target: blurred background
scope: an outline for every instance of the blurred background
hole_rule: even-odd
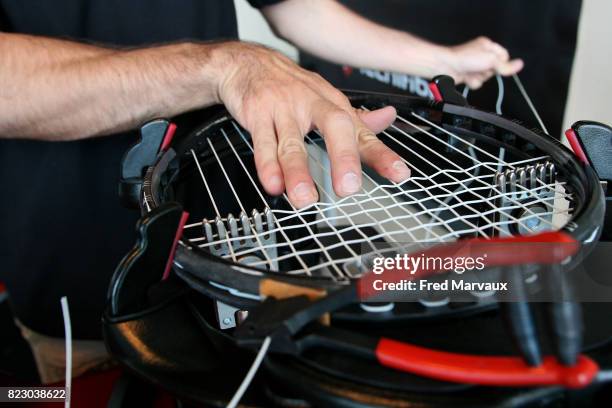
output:
[[[476,0],[468,1],[446,0],[382,0],[374,2],[369,0],[342,0],[344,4],[373,20],[400,28],[431,40],[450,44],[462,42],[480,34],[487,35],[509,48],[513,56],[526,59],[526,67],[520,76],[551,133],[558,136],[576,120],[593,120],[612,124],[612,110],[609,101],[612,84],[612,48],[610,44],[612,29],[609,20],[612,15],[612,0]],[[380,81],[394,82],[394,78],[384,73],[355,69],[348,78],[345,71],[306,55],[299,55],[296,49],[273,34],[260,14],[244,0],[235,0],[239,25],[239,34],[242,39],[262,43],[277,49],[311,69],[318,71],[337,86],[403,92],[399,87],[381,86]],[[535,126],[533,119],[520,96],[509,92],[503,114],[523,120]],[[497,89],[496,81],[490,81],[482,89],[469,97],[470,103],[484,109],[493,110]],[[404,87],[415,89],[414,78],[396,78],[395,83],[409,83]],[[514,84],[506,78],[506,88],[516,92]]]

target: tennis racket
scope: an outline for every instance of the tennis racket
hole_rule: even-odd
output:
[[[443,350],[433,350],[381,335],[381,327],[401,328],[423,319],[474,315],[498,307],[494,294],[475,291],[457,305],[450,298],[425,295],[410,302],[370,303],[362,290],[369,271],[362,260],[380,253],[385,245],[409,245],[411,249],[456,257],[468,244],[472,255],[486,252],[494,242],[501,248],[488,262],[487,267],[532,264],[555,264],[577,254],[578,244],[597,241],[603,220],[604,198],[596,173],[557,141],[547,135],[500,116],[469,107],[446,78],[439,78],[432,89],[437,101],[394,95],[346,92],[355,109],[371,110],[391,105],[399,112],[396,122],[378,137],[402,157],[413,173],[410,179],[397,185],[364,168],[362,191],[344,199],[332,193],[326,147],[316,130],[305,137],[311,170],[321,202],[297,211],[285,196],[267,196],[256,177],[251,136],[224,109],[214,109],[186,132],[160,119],[143,127],[143,141],[125,155],[122,190],[125,202],[139,206],[146,221],[165,211],[174,214],[171,238],[166,227],[164,241],[171,253],[162,276],[175,275],[200,294],[213,301],[218,329],[232,335],[241,347],[267,348],[274,353],[305,356],[314,348],[343,353],[350,360],[373,360],[394,370],[443,381],[496,386],[560,385],[577,388],[591,383],[597,372],[597,365],[583,354],[570,365],[547,356],[533,368],[518,357],[469,355]],[[119,267],[110,292],[144,251],[151,238],[143,239]],[[507,252],[518,243],[525,249],[537,243],[563,243],[564,252],[544,256],[538,251]],[[421,269],[414,280],[447,271]],[[155,136],[157,143],[146,143],[148,132]]]

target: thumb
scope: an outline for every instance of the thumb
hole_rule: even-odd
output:
[[[383,108],[372,111],[365,111],[357,109],[356,111],[358,116],[364,123],[373,133],[377,134],[383,131],[389,127],[395,120],[397,113],[394,107],[388,106]]]
[[[500,64],[496,67],[496,71],[503,76],[507,76],[515,74],[522,70],[524,66],[523,60],[519,59],[515,59],[510,61],[504,62]]]

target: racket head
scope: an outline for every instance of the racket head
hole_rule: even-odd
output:
[[[356,108],[372,109],[390,105],[395,107],[401,119],[379,138],[402,156],[413,169],[413,177],[401,186],[390,184],[368,169],[364,169],[364,179],[395,201],[390,207],[412,206],[428,223],[412,229],[422,236],[403,235],[412,241],[423,240],[423,233],[428,241],[443,241],[472,236],[512,235],[559,228],[581,242],[594,241],[600,232],[604,209],[602,192],[592,168],[583,165],[559,142],[508,119],[472,108],[432,102],[426,99],[395,95],[346,92]],[[363,215],[365,202],[375,200],[367,192],[358,197],[354,205],[349,197],[339,201],[344,204],[295,211],[285,199],[267,195],[257,180],[249,135],[222,109],[216,109],[190,132],[176,137],[172,148],[160,155],[155,164],[147,170],[143,186],[142,209],[146,211],[168,201],[178,201],[191,216],[177,252],[176,268],[196,276],[212,262],[227,266],[229,275],[254,283],[247,286],[256,291],[257,282],[266,277],[327,289],[346,283],[346,279],[333,280],[324,274],[305,275],[302,265],[320,265],[327,245],[324,236],[343,241],[345,231],[362,246],[368,241],[362,236],[372,234],[353,225],[334,234],[328,227],[336,221],[322,213],[327,208],[344,212],[346,217],[335,217],[344,221],[354,214]],[[554,172],[554,185],[562,184],[568,208],[562,210],[566,219],[556,226],[544,218],[544,228],[529,231],[529,224],[512,227],[512,221],[517,219],[515,207],[526,212],[524,202],[519,199],[502,199],[502,210],[496,212],[494,195],[502,195],[494,175],[513,169],[539,166]],[[210,224],[216,233],[215,218],[221,218],[227,234],[231,234],[227,221],[230,213],[240,228],[240,214],[246,215],[250,224],[255,225],[251,209],[257,209],[266,227],[265,208],[269,208],[275,217],[271,229],[287,251],[306,253],[302,257],[285,255],[279,266],[283,273],[277,273],[264,259],[248,264],[234,261],[226,245],[224,257],[209,248],[197,223]],[[553,190],[544,200],[535,195],[526,199],[545,207],[560,194]],[[305,139],[314,152],[323,151],[319,135],[311,134]],[[215,188],[215,203],[202,187],[202,176]],[[350,251],[351,246],[335,241],[335,249]],[[262,257],[261,251],[251,248],[241,253]],[[552,184],[534,186],[540,192],[550,190]],[[443,233],[427,236],[428,232],[440,226]],[[317,184],[322,199],[328,192],[321,193],[323,181]],[[257,242],[253,246],[268,247],[269,243]],[[201,163],[199,167],[193,163],[194,153]],[[393,225],[391,232],[395,234],[402,227]],[[503,160],[497,159],[502,147],[505,155]],[[527,213],[527,218],[540,218],[537,214]],[[319,242],[307,238],[308,235],[320,237]],[[316,232],[322,225],[327,230],[323,233]],[[230,237],[232,244],[241,237]],[[402,196],[403,202],[393,198]],[[223,243],[217,236],[215,243]],[[365,225],[373,226],[370,219]]]
[[[422,99],[391,95],[348,93],[355,107],[365,106],[370,109],[390,105],[395,106],[402,118],[416,113],[446,130],[488,151],[498,153],[501,144],[520,161],[533,158],[536,151],[544,151],[555,166],[559,181],[565,183],[570,192],[571,215],[560,228],[581,242],[597,239],[603,215],[603,198],[597,179],[591,169],[582,165],[559,143],[509,120],[471,108],[433,103]],[[272,379],[285,379],[286,387],[292,387],[303,395],[310,388],[326,391],[330,402],[369,387],[360,403],[365,405],[372,395],[399,399],[417,400],[427,406],[445,406],[449,400],[428,393],[451,393],[453,404],[462,401],[466,407],[479,400],[483,389],[467,391],[471,386],[452,384],[397,373],[383,367],[378,368],[382,378],[394,378],[376,383],[371,382],[371,372],[353,358],[315,349],[309,354],[291,360],[272,356],[266,364]],[[174,265],[176,274],[190,286],[205,295],[205,302],[195,302],[209,329],[227,337],[227,332],[215,329],[214,303],[220,301],[247,309],[259,305],[259,283],[268,278],[280,281],[329,290],[345,284],[322,276],[303,276],[299,274],[281,273],[257,266],[240,264],[213,253],[188,240],[191,236],[185,233],[178,248]],[[212,143],[219,157],[234,157],[234,152],[229,146],[222,150],[224,138],[221,129],[236,129],[230,116],[221,109],[207,114],[194,124],[195,130],[177,135],[171,149],[161,154],[146,174],[142,198],[142,209],[145,214],[166,202],[177,201],[193,216],[191,224],[204,217],[214,218],[212,205],[200,205],[208,197],[201,192],[192,197],[190,186],[201,182],[197,166],[193,160],[192,149],[202,156],[201,164],[219,166],[207,140],[210,135],[218,136]],[[457,330],[450,318],[460,315],[471,315],[478,319],[499,320],[492,303],[475,301],[475,305],[466,304],[454,309],[451,305],[435,311],[420,304],[397,304],[394,313],[385,316],[365,311],[357,305],[338,312],[336,321],[345,328],[365,321],[372,324],[357,327],[375,336],[384,335],[395,337],[406,331],[405,318],[422,320],[421,332],[429,338],[447,329],[445,338]],[[461,345],[442,341],[438,346],[447,350],[466,351],[475,344],[469,338]],[[511,353],[509,345],[501,340],[490,342],[490,354]],[[243,175],[240,180],[248,186],[250,181],[238,162],[233,170],[226,166],[229,176]],[[468,163],[472,159],[448,146],[446,151],[457,155],[458,163]],[[225,175],[219,169],[205,174],[212,180],[225,181]],[[441,159],[434,153],[414,142],[429,161]],[[246,194],[243,204],[247,208],[258,203],[256,194]],[[239,131],[229,134],[226,130],[226,136],[236,143],[245,140]],[[233,293],[226,288],[209,284],[215,279],[232,284]],[[235,203],[221,209],[224,214],[240,214]],[[297,375],[309,375],[301,385],[287,380]],[[437,129],[434,133],[439,140],[454,138]],[[497,395],[509,398],[519,394],[511,389]],[[249,148],[235,150],[250,158]],[[255,174],[253,165],[244,163],[251,175]],[[483,334],[496,329],[492,326],[481,330]],[[203,215],[197,212],[203,207],[210,213]],[[280,202],[278,208],[286,209],[288,204]],[[335,391],[324,384],[339,385]],[[392,139],[384,139],[387,144],[394,145]],[[310,144],[316,142],[316,135],[312,135]],[[403,134],[398,129],[391,136]],[[424,212],[431,218],[432,209]],[[231,198],[232,191],[226,191],[226,196]],[[402,122],[404,131],[410,126]],[[408,390],[418,393],[409,396]],[[427,330],[434,326],[442,329]],[[459,150],[466,154],[466,147]],[[463,394],[458,400],[457,393]]]

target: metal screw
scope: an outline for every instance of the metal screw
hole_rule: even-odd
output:
[[[232,319],[230,318],[224,318],[223,320],[223,324],[226,325],[230,325],[232,323]]]

